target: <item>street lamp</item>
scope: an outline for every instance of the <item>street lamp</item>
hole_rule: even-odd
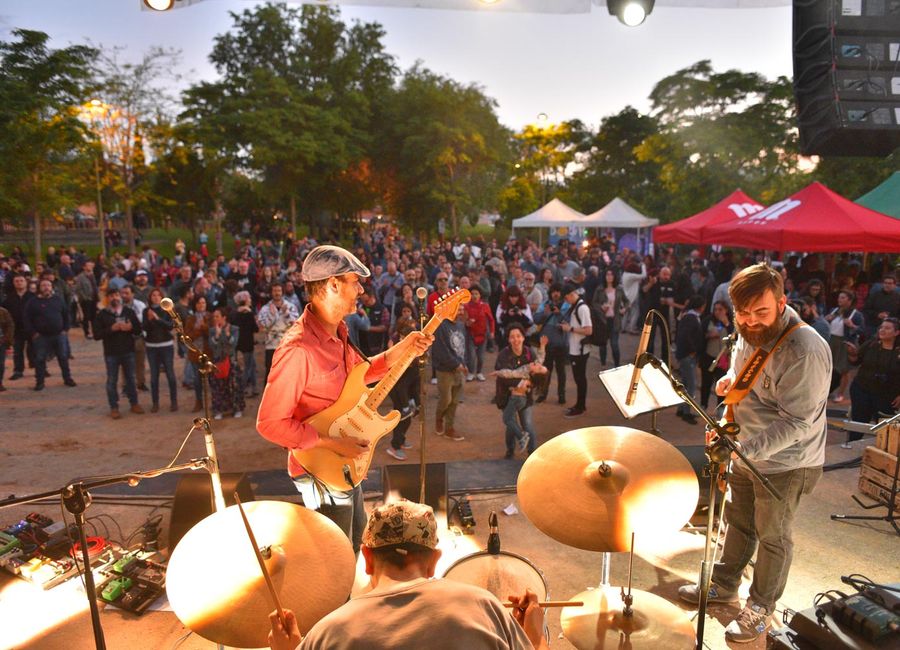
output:
[[[144,4],[150,9],[156,11],[167,11],[173,8],[175,0],[144,0]]]

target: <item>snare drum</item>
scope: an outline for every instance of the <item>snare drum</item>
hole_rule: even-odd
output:
[[[526,588],[530,588],[538,597],[541,602],[549,598],[549,591],[542,572],[527,559],[519,555],[502,550],[496,555],[482,551],[460,558],[447,569],[443,577],[449,579],[484,588],[492,593],[502,602],[506,602],[509,596],[522,594]]]

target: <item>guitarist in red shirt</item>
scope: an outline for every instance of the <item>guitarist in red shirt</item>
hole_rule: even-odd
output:
[[[348,464],[369,452],[369,440],[349,435],[337,436],[322,435],[306,420],[338,401],[351,370],[365,360],[349,342],[345,316],[356,311],[357,300],[363,289],[359,279],[370,277],[370,271],[350,252],[335,246],[324,245],[311,250],[302,265],[302,276],[310,302],[300,317],[286,333],[275,353],[258,414],[257,429],[263,437],[290,450],[326,449],[347,460]],[[304,470],[292,453],[288,459],[288,470],[302,496],[305,505],[326,515],[342,528],[358,553],[366,518],[361,487],[357,485],[344,491],[328,487]],[[369,359],[371,365],[365,375],[365,384],[376,382],[412,351],[417,356],[423,354],[433,342],[433,337],[421,332],[413,332],[387,351]]]

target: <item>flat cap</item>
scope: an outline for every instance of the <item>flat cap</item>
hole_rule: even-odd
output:
[[[302,280],[306,282],[317,281],[349,273],[355,273],[362,278],[370,277],[370,271],[358,258],[348,251],[339,247],[331,245],[321,245],[311,250],[304,260],[301,272]]]

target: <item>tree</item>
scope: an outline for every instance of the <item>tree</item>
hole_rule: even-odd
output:
[[[19,29],[12,31],[15,41],[0,43],[0,189],[0,209],[7,214],[27,214],[33,223],[36,260],[42,256],[41,227],[42,217],[52,214],[69,201],[65,191],[77,189],[76,179],[84,170],[86,147],[83,124],[79,121],[77,107],[85,99],[90,79],[90,66],[97,52],[90,48],[76,45],[54,51],[48,47],[49,37],[41,32]]]

